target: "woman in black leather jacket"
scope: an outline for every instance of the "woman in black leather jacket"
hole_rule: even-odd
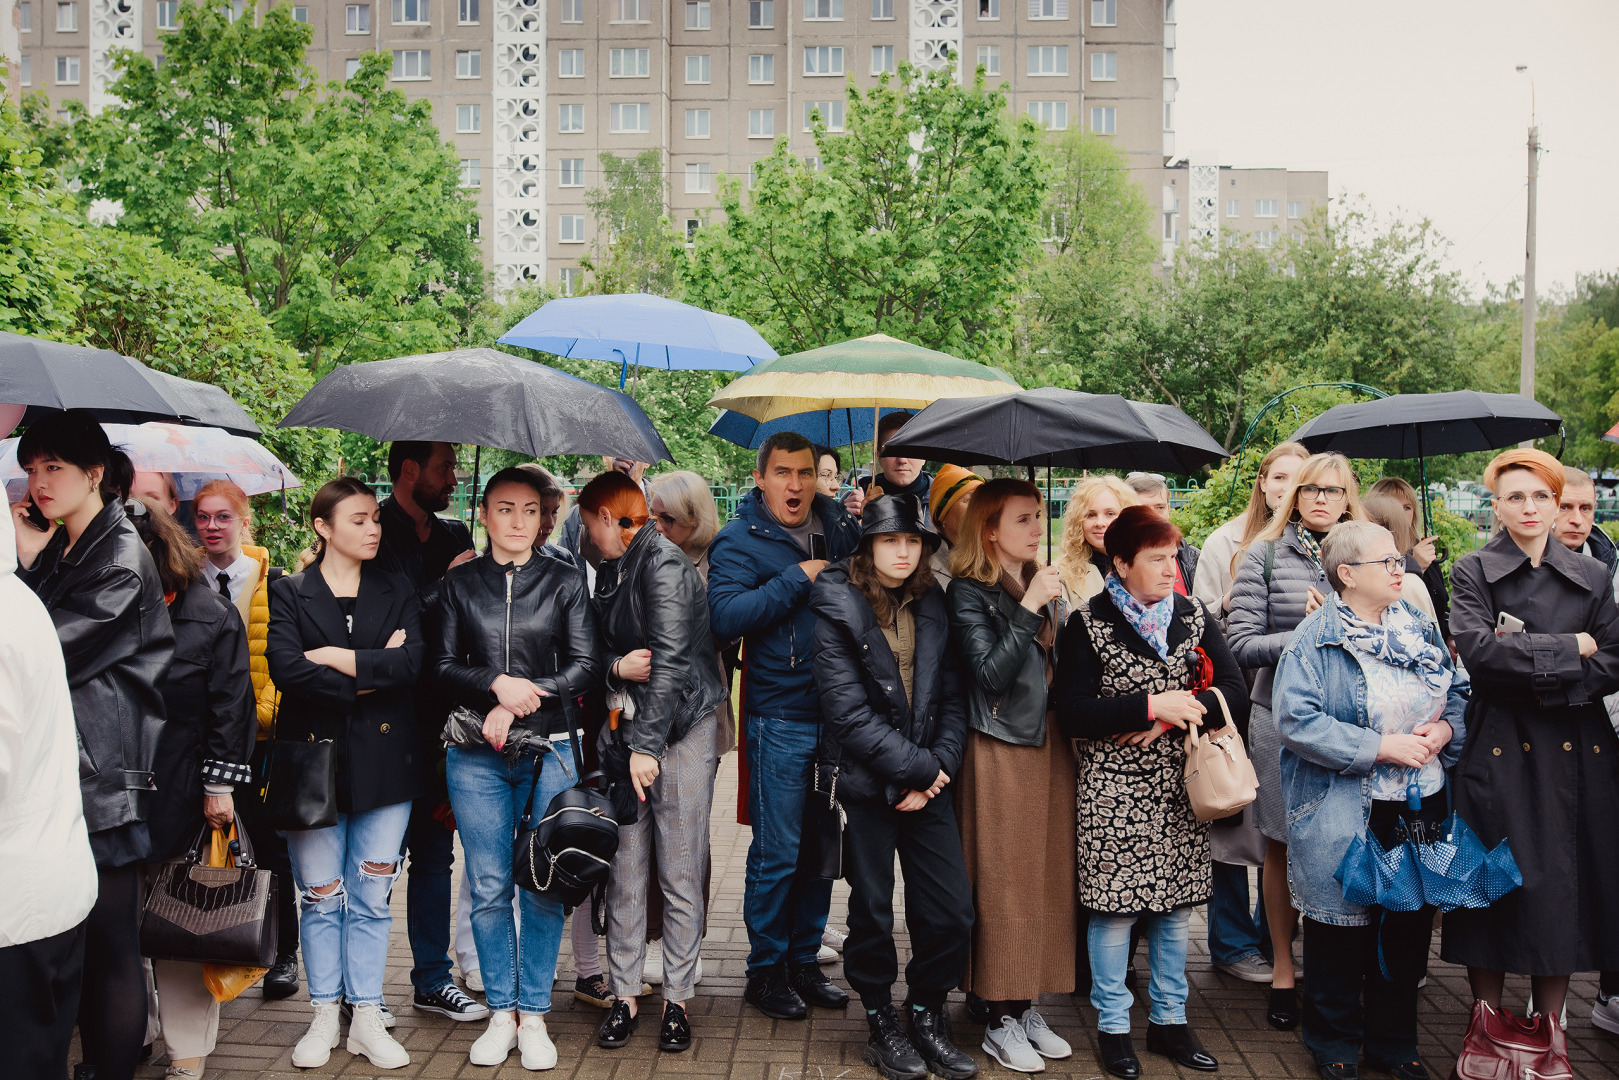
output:
[[[655,840],[664,900],[664,1002],[658,1048],[680,1052],[691,1046],[691,1030],[684,1003],[693,995],[705,905],[704,878],[716,761],[714,729],[727,693],[713,649],[705,584],[691,558],[657,532],[638,484],[622,474],[608,471],[591,481],[578,496],[582,526],[602,554],[593,602],[601,630],[611,718],[598,741],[604,768],[614,779],[630,781],[640,805],[636,822],[622,825],[609,883],[607,940],[614,1004],[598,1034],[598,1046],[624,1047],[636,1025],[644,959],[648,868]]]
[[[809,599],[816,622],[813,668],[825,730],[821,757],[837,774],[837,796],[848,817],[849,932],[844,951],[845,974],[864,1004],[871,1036],[863,1056],[886,1077],[921,1075],[925,1069],[946,1080],[966,1080],[977,1068],[951,1041],[943,1002],[964,974],[974,909],[948,784],[958,773],[967,728],[943,593],[935,583],[929,560],[941,539],[921,522],[920,503],[912,497],[883,496],[862,508],[862,543],[857,553],[819,573]],[[903,1024],[892,1008],[891,991],[898,974],[893,932],[894,863],[897,852],[904,874],[906,919],[912,940]]]
[[[154,756],[166,713],[157,686],[174,655],[174,638],[157,569],[122,508],[135,472],[127,456],[111,446],[103,429],[90,413],[74,410],[42,417],[20,439],[17,458],[29,479],[29,500],[53,525],[43,533],[30,524],[24,508],[15,508],[19,577],[37,593],[55,622],[64,653],[80,745],[80,773],[85,817],[98,870],[99,894],[86,925],[84,985],[78,1014],[84,1063],[99,1080],[129,1080],[138,1065],[146,1026],[145,990],[139,948],[139,866],[152,854],[148,828]]]
[[[482,517],[490,541],[486,554],[447,571],[440,595],[440,632],[432,653],[441,691],[453,704],[484,718],[481,725],[460,725],[447,751],[447,782],[472,882],[472,924],[490,1017],[489,1027],[470,1048],[472,1065],[498,1065],[518,1046],[525,1069],[552,1069],[558,1057],[545,1027],[564,919],[563,905],[526,889],[519,892],[523,932],[518,938],[513,913],[512,839],[520,816],[532,798],[527,822],[537,823],[555,796],[578,781],[569,741],[577,737],[575,700],[597,681],[596,636],[583,573],[572,562],[539,543],[546,491],[541,480],[523,468],[509,468],[494,475],[482,494]],[[529,733],[550,739],[555,751],[503,753],[515,736]]]

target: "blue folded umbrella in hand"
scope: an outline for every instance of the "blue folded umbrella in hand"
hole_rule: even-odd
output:
[[[1414,836],[1409,822],[1403,819],[1397,828],[1398,842],[1386,850],[1374,836],[1364,834],[1353,839],[1335,875],[1342,885],[1344,898],[1356,904],[1381,907],[1391,911],[1415,911],[1428,904],[1442,911],[1486,907],[1522,884],[1522,877],[1506,840],[1487,850],[1472,829],[1453,812],[1446,820],[1436,837]]]

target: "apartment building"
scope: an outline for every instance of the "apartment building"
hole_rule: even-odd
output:
[[[1163,168],[1162,211],[1162,259],[1172,261],[1176,250],[1205,239],[1218,241],[1223,233],[1237,233],[1251,236],[1256,246],[1271,247],[1287,235],[1299,233],[1317,208],[1326,206],[1329,197],[1328,174],[1324,171],[1295,171],[1277,168],[1236,168],[1173,157]]]

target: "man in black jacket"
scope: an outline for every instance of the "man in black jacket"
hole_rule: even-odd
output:
[[[415,697],[424,794],[414,801],[406,844],[410,860],[407,884],[407,929],[413,955],[414,1008],[464,1022],[486,1018],[488,1009],[462,992],[452,980],[449,956],[454,829],[445,782],[445,755],[440,735],[448,709],[431,684],[430,665],[424,664]],[[393,494],[381,503],[382,531],[376,566],[406,576],[416,588],[421,604],[424,641],[436,641],[437,589],[447,569],[475,556],[471,533],[463,523],[437,516],[448,507],[457,482],[455,447],[445,442],[401,442],[390,445],[388,465]]]
[[[855,488],[844,497],[845,509],[858,518],[865,502],[881,495],[916,497],[922,509],[921,522],[931,528],[934,524],[929,514],[929,490],[933,477],[926,472],[924,459],[884,456],[883,452],[889,440],[914,414],[897,410],[881,417],[876,428],[876,439],[879,473],[875,479]]]

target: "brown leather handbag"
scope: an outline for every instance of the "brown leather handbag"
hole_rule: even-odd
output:
[[[1555,1016],[1543,1015],[1519,1017],[1504,1008],[1497,1010],[1482,1001],[1475,1001],[1462,1050],[1452,1074],[1453,1080],[1573,1080],[1574,1074],[1567,1055],[1566,1033],[1559,1027]]]

